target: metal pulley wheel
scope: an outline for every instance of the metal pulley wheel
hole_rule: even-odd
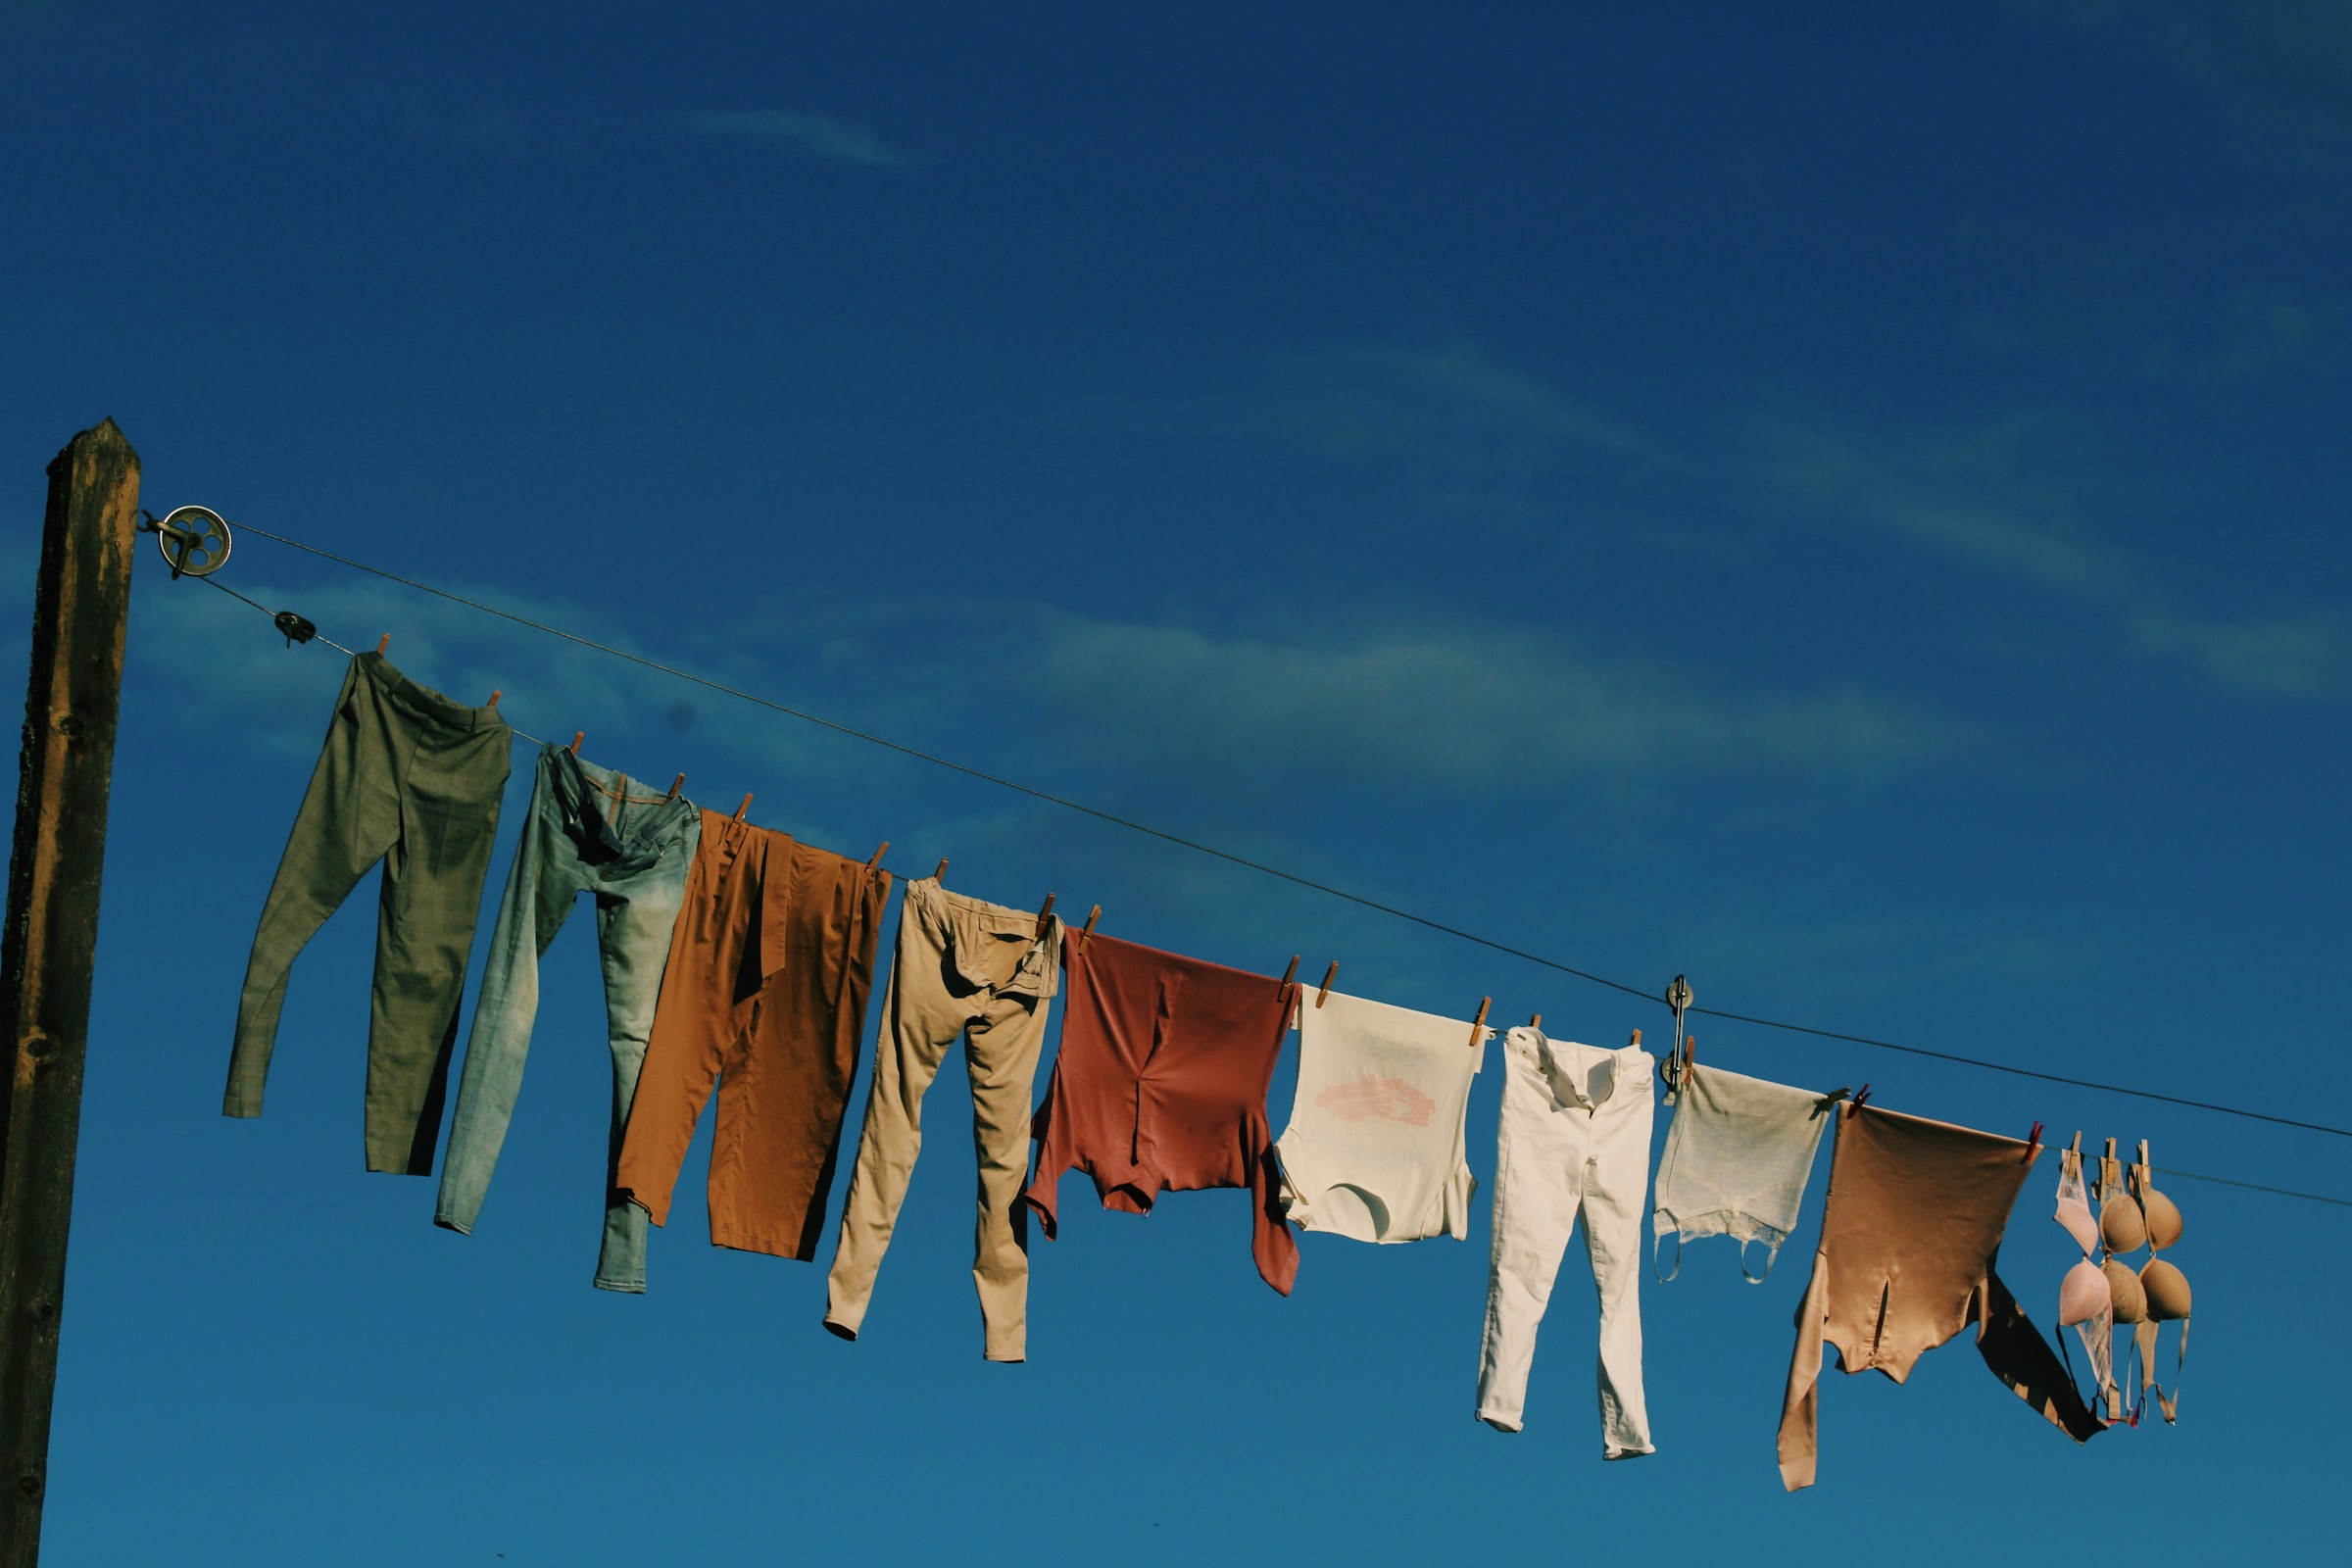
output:
[[[158,537],[159,547],[174,578],[184,575],[207,576],[226,562],[231,550],[229,523],[217,513],[203,506],[183,506],[171,511],[159,521],[151,521],[149,527]]]

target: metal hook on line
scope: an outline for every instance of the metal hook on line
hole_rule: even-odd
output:
[[[1665,992],[1664,999],[1675,1014],[1675,1045],[1668,1057],[1664,1075],[1667,1086],[1666,1102],[1672,1104],[1688,1070],[1688,1055],[1685,1040],[1685,1014],[1693,1003],[1693,993],[1685,976],[1678,974]]]

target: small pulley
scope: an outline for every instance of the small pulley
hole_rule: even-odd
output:
[[[174,580],[183,575],[207,576],[225,563],[231,551],[229,523],[216,512],[202,506],[182,506],[172,511],[159,520],[149,512],[141,528],[158,535],[159,547]]]
[[[1686,976],[1678,974],[1666,990],[1663,999],[1674,1012],[1676,1040],[1661,1073],[1666,1085],[1665,1103],[1674,1104],[1677,1095],[1689,1080],[1692,1056],[1692,1052],[1685,1034],[1685,1015],[1695,1000]]]

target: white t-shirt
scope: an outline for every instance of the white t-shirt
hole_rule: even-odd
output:
[[[1298,1005],[1300,1044],[1298,1091],[1288,1128],[1278,1142],[1287,1217],[1304,1230],[1328,1232],[1374,1243],[1405,1242],[1445,1234],[1463,1240],[1475,1180],[1465,1160],[1464,1124],[1470,1086],[1483,1061],[1484,1044],[1471,1045],[1471,1023],[1331,992],[1318,1006],[1312,988],[1301,988]]]

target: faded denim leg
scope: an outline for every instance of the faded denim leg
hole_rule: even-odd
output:
[[[621,877],[597,883],[599,932],[613,1070],[613,1098],[606,1180],[604,1232],[594,1285],[611,1291],[643,1292],[646,1278],[648,1215],[617,1189],[618,1162],[689,870],[700,845],[700,810],[690,807],[676,832],[650,865]]]
[[[598,895],[598,934],[604,966],[615,1082],[610,1145],[616,1152],[628,1111],[686,875],[700,835],[700,808],[646,790],[623,775],[584,763],[560,747],[549,746],[540,756],[530,813],[505,895],[466,1054],[435,1223],[468,1234],[479,1214],[517,1099],[538,1003],[538,964],[581,891]],[[607,1211],[595,1284],[631,1293],[645,1288],[644,1225],[614,1212],[610,1155],[604,1189]]]
[[[486,1194],[517,1099],[538,1003],[538,961],[566,918],[576,894],[586,885],[554,785],[556,747],[549,746],[539,758],[528,812],[502,900],[468,1041],[441,1181],[435,1221],[445,1228],[470,1235]]]

